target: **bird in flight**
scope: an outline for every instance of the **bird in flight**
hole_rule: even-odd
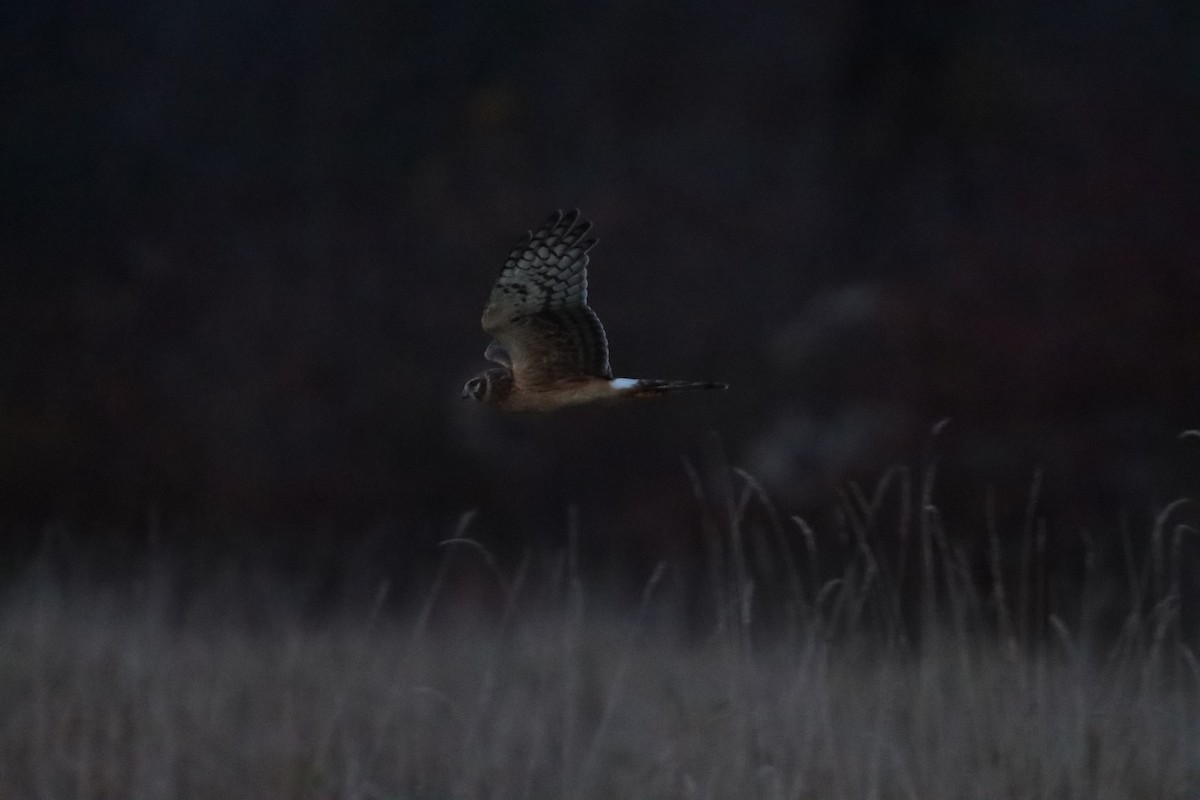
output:
[[[462,399],[472,398],[510,412],[544,412],[588,403],[652,397],[678,391],[728,388],[724,383],[622,378],[612,377],[606,335],[597,315],[587,304],[587,278],[588,252],[596,243],[596,238],[584,238],[592,226],[575,210],[565,215],[560,211],[551,215],[534,233],[527,233],[511,252],[490,295],[482,315],[482,329],[494,337],[483,355],[501,366],[488,369],[464,384]]]

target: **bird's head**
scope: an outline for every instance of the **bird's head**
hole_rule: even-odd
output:
[[[462,399],[473,399],[483,401],[487,394],[488,386],[487,373],[474,377],[465,383],[461,395]]]
[[[494,368],[485,371],[466,382],[461,393],[462,400],[473,399],[495,405],[502,405],[513,389],[514,381],[512,372],[505,368]]]

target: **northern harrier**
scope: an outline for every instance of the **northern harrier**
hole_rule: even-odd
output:
[[[483,355],[502,366],[486,370],[466,383],[461,394],[509,411],[543,412],[580,404],[656,396],[674,391],[728,388],[723,383],[614,378],[609,363],[607,338],[598,317],[587,304],[587,277],[588,251],[598,240],[584,237],[591,227],[575,210],[564,216],[561,211],[551,215],[541,227],[521,240],[509,255],[482,314],[482,329],[494,337]]]

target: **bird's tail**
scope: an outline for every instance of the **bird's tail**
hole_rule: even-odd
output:
[[[631,388],[630,395],[648,397],[678,391],[708,390],[713,389],[723,390],[728,389],[728,384],[716,382],[702,382],[671,380],[639,379]]]

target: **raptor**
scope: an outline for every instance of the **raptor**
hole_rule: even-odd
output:
[[[616,402],[660,396],[680,391],[726,389],[726,383],[612,377],[606,334],[595,312],[587,304],[589,251],[598,240],[586,237],[592,226],[575,210],[565,215],[560,211],[552,214],[540,228],[524,237],[509,254],[482,314],[482,330],[494,337],[483,355],[500,366],[489,369],[468,381],[462,391],[463,399],[472,398],[510,412],[544,412],[595,402]]]

